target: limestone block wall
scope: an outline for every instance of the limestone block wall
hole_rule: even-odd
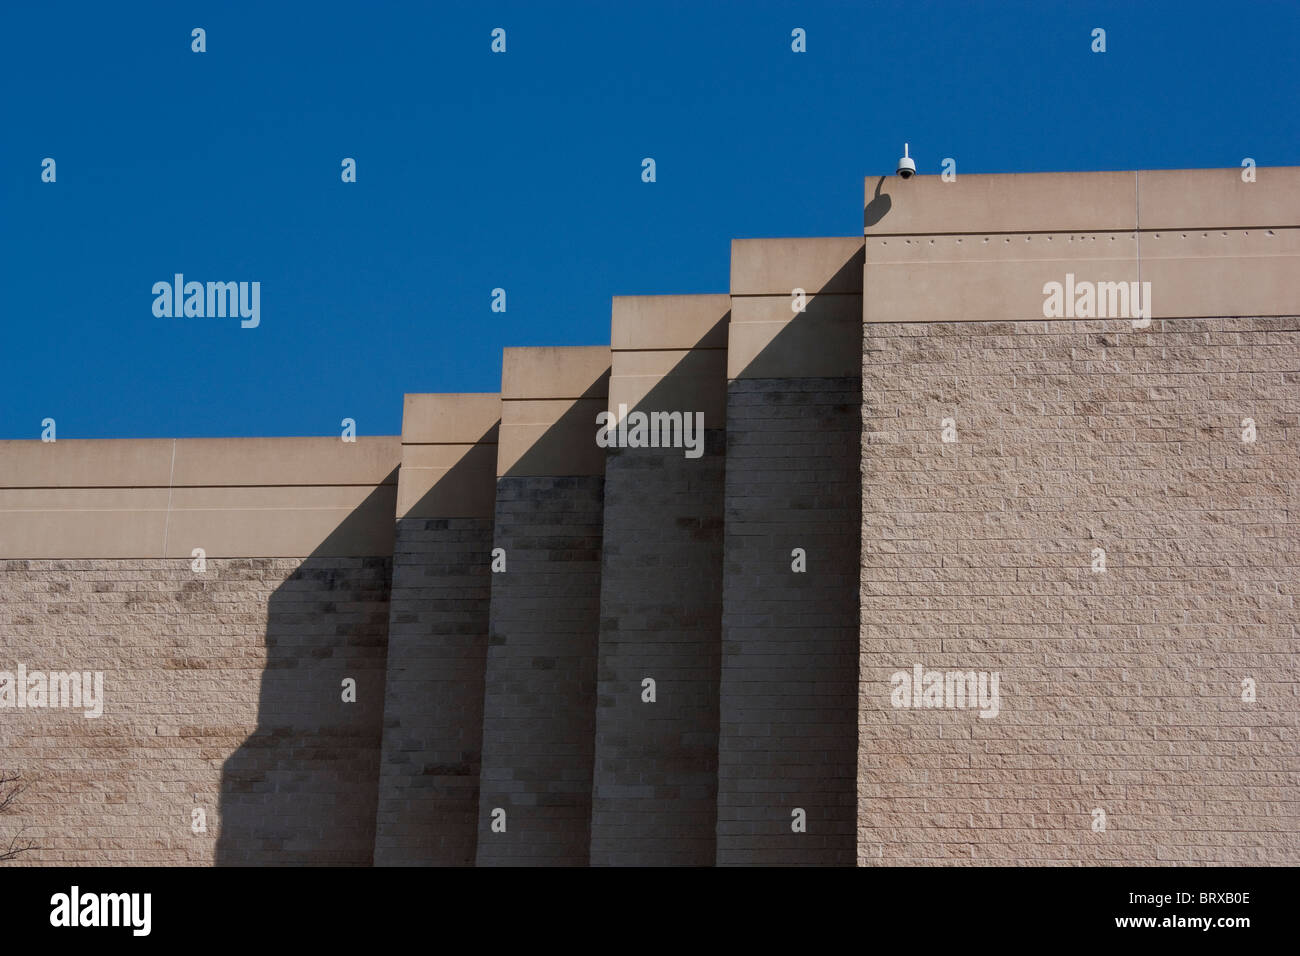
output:
[[[1300,337],[1297,226],[1300,221],[1300,175],[1274,169],[1251,185],[1232,170],[1004,177],[867,185],[858,856],[860,864],[1295,864],[1299,858],[1296,750],[1300,735],[1295,664],[1300,538],[1296,524]],[[1069,271],[1094,282],[1129,275],[1151,282],[1152,318],[1043,319],[1044,284]],[[896,695],[919,664],[923,675],[999,675],[999,700],[987,717],[956,699],[944,682],[916,708]],[[889,199],[887,214],[872,219],[882,193]]]
[[[609,448],[606,452],[591,846],[592,865],[713,865],[715,854],[718,730],[718,689],[721,643],[723,513],[726,391],[726,337],[730,303],[727,295],[616,297],[612,312],[612,368],[608,399],[611,416],[635,430],[638,416],[657,412],[700,417],[701,432],[657,434],[648,448],[633,430],[629,446]],[[696,448],[670,446],[674,437],[698,439]]]
[[[485,664],[491,587],[490,575],[500,399],[498,394],[405,395],[390,612],[384,723],[374,858],[375,865],[473,865],[476,852]]]
[[[587,865],[589,861],[597,648],[599,628],[601,528],[603,511],[604,453],[595,443],[597,413],[606,409],[610,362],[608,347],[548,349],[506,349],[503,357],[502,405],[493,544],[504,556],[506,570],[492,574],[489,641],[486,664],[477,863],[481,865]]]
[[[87,719],[84,706],[0,709],[0,766],[31,783],[0,824],[5,843],[17,830],[38,848],[19,858],[19,864],[367,863],[371,854],[388,606],[388,587],[397,439],[361,438],[353,445],[330,439],[0,442],[0,671],[102,672],[103,716]],[[356,703],[342,702],[343,678],[356,680]],[[206,565],[197,571],[193,549],[204,548]]]
[[[860,429],[861,243],[853,239],[736,240],[732,250],[732,315],[729,329],[723,599],[723,646],[720,691],[717,864],[851,864],[854,858],[857,649],[858,618],[856,585],[861,493],[858,444]]]

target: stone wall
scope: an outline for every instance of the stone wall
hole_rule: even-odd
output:
[[[604,456],[595,444],[595,411],[605,409],[609,370],[609,349],[507,349],[503,365],[502,408],[493,545],[504,559],[504,570],[492,574],[489,639],[486,664],[481,783],[477,857],[478,865],[585,865],[589,863],[604,476]]]
[[[860,863],[1294,864],[1300,854],[1294,756],[1300,729],[1294,673],[1300,558],[1297,506],[1300,321],[1296,318],[1155,320],[1145,331],[1119,321],[881,324],[868,327],[864,367],[861,704],[858,831]],[[969,708],[893,706],[891,676],[919,664],[927,671],[1000,673],[1000,709],[988,718]],[[953,420],[956,441],[943,442],[943,420]],[[1252,443],[1241,438],[1248,417],[1258,429]],[[1255,699],[1242,701],[1245,679],[1254,681]]]
[[[717,859],[718,864],[849,865],[854,860],[854,828],[858,615],[856,586],[861,494],[859,450],[861,387],[858,362],[862,302],[862,244],[850,239],[736,241],[732,258],[732,313],[729,337]],[[804,311],[797,311],[796,288],[807,295]]]
[[[368,863],[371,853],[388,603],[388,559],[296,558],[211,559],[202,575],[178,560],[0,560],[0,630],[4,635],[3,670],[103,672],[104,715],[90,720],[74,709],[5,709],[0,724],[0,762],[32,784],[0,822],[0,840],[19,831],[40,847],[19,861],[46,864]],[[357,703],[341,702],[342,678],[357,680]],[[206,832],[192,832],[194,809],[203,810]]]
[[[491,587],[490,570],[500,398],[494,394],[476,395],[406,395],[398,496],[378,812],[374,858],[376,865],[473,865],[476,853],[484,687]]]
[[[16,835],[38,845],[19,864],[368,864],[372,857],[387,634],[397,445],[388,439],[231,439],[233,440],[0,442],[0,670],[103,672],[103,715],[94,719],[65,707],[0,708],[0,767],[31,783],[0,821],[0,841]],[[355,681],[355,702],[344,701],[344,680]]]
[[[609,407],[613,415],[659,412],[699,415],[704,427],[698,452],[681,447],[611,447],[606,457],[591,853],[592,865],[712,865],[716,851],[719,666],[721,650],[726,340],[729,301],[726,295],[619,297],[613,306],[613,355]]]
[[[1298,542],[1295,520],[1300,278],[1300,170],[1286,168],[1249,182],[1235,169],[867,180],[865,192],[862,615],[858,856],[860,864],[1294,864],[1298,857],[1295,754],[1300,731],[1294,675]],[[984,675],[987,706],[972,708],[956,694]],[[1129,283],[1128,304],[1111,283]]]

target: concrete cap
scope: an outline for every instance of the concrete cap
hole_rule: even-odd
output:
[[[334,437],[39,441],[0,443],[0,475],[0,558],[188,558],[194,548],[203,548],[209,557],[303,557],[314,554],[361,556],[390,554],[400,443],[396,436],[360,436],[354,444]]]
[[[495,442],[501,415],[501,396],[497,393],[420,393],[404,395],[401,439],[403,444],[438,443],[462,443],[471,444],[483,441]]]
[[[920,176],[905,180],[895,177],[868,177],[865,182],[864,234],[869,235],[964,234],[990,233],[1119,231],[1179,228],[1239,228],[1300,225],[1300,167],[1256,167],[1255,182],[1243,182],[1241,167],[1221,169],[1164,170],[1014,174],[959,174],[954,182],[946,182],[939,176]]]
[[[1137,177],[1133,171],[1013,174],[959,174],[954,182],[944,182],[940,176],[915,176],[907,180],[896,177],[868,177],[865,182],[864,234],[869,235],[952,234],[1041,231],[1129,230],[1137,228]]]
[[[174,439],[132,439],[88,440],[66,439],[48,443],[37,440],[0,441],[0,487],[17,488],[94,487],[167,487],[170,481]]]
[[[789,298],[794,288],[803,288],[807,294],[860,294],[862,290],[862,238],[819,238],[733,239],[731,252],[730,292],[732,296],[751,295],[779,295]]]
[[[1242,168],[1111,173],[1070,173],[960,176],[949,184],[937,176],[889,181],[869,200],[864,273],[864,322],[1033,321],[1041,318],[1047,282],[1142,282],[1153,318],[1186,318],[1231,315],[1294,315],[1300,296],[1300,167],[1255,168],[1255,182],[1242,182]],[[745,318],[737,312],[732,319],[733,328]]]
[[[36,440],[0,442],[0,487],[68,488],[81,487],[255,486],[383,483],[400,462],[400,439],[395,436],[361,436],[353,444],[338,437],[281,437],[263,438],[62,440],[46,443]]]
[[[496,467],[502,403],[497,393],[441,393],[433,394],[407,394],[404,399],[402,460],[396,506],[398,519],[470,517],[491,517],[494,509]]]
[[[730,296],[726,294],[702,294],[698,295],[619,296],[612,299],[611,341],[613,350],[658,349],[726,348],[726,324],[730,307]]]
[[[302,485],[359,485],[396,484],[394,473],[400,462],[400,438],[396,436],[374,436],[358,435],[355,442],[345,442],[339,437],[323,437],[188,439],[177,440],[173,486],[241,485],[246,486]]]
[[[1140,225],[1143,230],[1181,228],[1209,228],[1300,227],[1300,167],[1256,167],[1255,182],[1243,182],[1241,167],[1222,169],[1158,170],[1137,172]]]
[[[505,400],[606,398],[611,360],[609,346],[563,347],[505,348],[503,352],[501,399]]]
[[[559,347],[555,348],[506,348],[503,353],[502,388],[502,421],[499,436],[497,474],[504,477],[601,475],[604,467],[604,452],[595,443],[597,413],[605,410],[611,369],[611,350],[605,347]]]

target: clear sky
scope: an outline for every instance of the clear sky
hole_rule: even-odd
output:
[[[42,418],[56,418],[59,438],[339,434],[341,418],[355,418],[359,434],[398,434],[404,392],[496,391],[503,346],[608,344],[611,295],[726,291],[731,238],[861,234],[863,176],[892,173],[905,139],[923,175],[953,156],[961,173],[1152,168],[1300,165],[1300,1],[1142,2],[750,2],[466,3],[6,3],[0,15],[0,221],[1,263],[0,438],[39,438]],[[152,286],[180,272],[190,281],[260,281],[260,326],[244,330],[237,319],[154,316]],[[341,182],[342,158],[356,158],[357,183]],[[655,158],[657,182],[641,182],[642,158]],[[494,27],[506,29],[506,53],[490,52]],[[792,29],[806,30],[807,53],[791,52]],[[206,53],[191,52],[193,27],[206,29]],[[1093,27],[1106,29],[1106,53],[1091,52]],[[491,311],[493,288],[506,289],[506,313]],[[56,160],[56,182],[41,182],[43,158]]]

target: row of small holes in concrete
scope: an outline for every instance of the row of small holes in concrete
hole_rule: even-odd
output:
[[[1097,236],[1089,236],[1085,237],[1081,236],[1081,240],[1085,239],[1096,241]],[[1274,236],[1273,230],[1266,230],[1265,234],[1270,237]],[[1031,241],[1032,236],[1026,235],[1024,240],[1027,242]],[[986,236],[981,242],[988,243],[991,239]],[[1230,234],[1226,231],[1222,231],[1221,236],[1226,237]],[[1128,238],[1132,241],[1136,239],[1136,235],[1129,235]],[[913,240],[909,239],[904,240],[905,244],[912,244]],[[1161,233],[1153,233],[1154,238],[1159,239]],[[963,239],[959,237],[955,240],[958,244],[962,243]],[[936,240],[932,238],[928,240],[930,244],[934,245]],[[1011,239],[1008,237],[1003,239],[1005,243],[1010,243]],[[1075,237],[1071,235],[1066,241],[1074,241]],[[881,245],[887,245],[888,240],[881,240]],[[1208,237],[1208,232],[1203,232],[1201,237]],[[1182,233],[1181,238],[1187,238],[1188,233]],[[1054,239],[1049,235],[1046,240],[1050,242]],[[1109,241],[1114,241],[1116,237],[1112,234]],[[1244,231],[1242,235],[1247,236],[1251,233]],[[914,240],[919,244],[921,240]]]

